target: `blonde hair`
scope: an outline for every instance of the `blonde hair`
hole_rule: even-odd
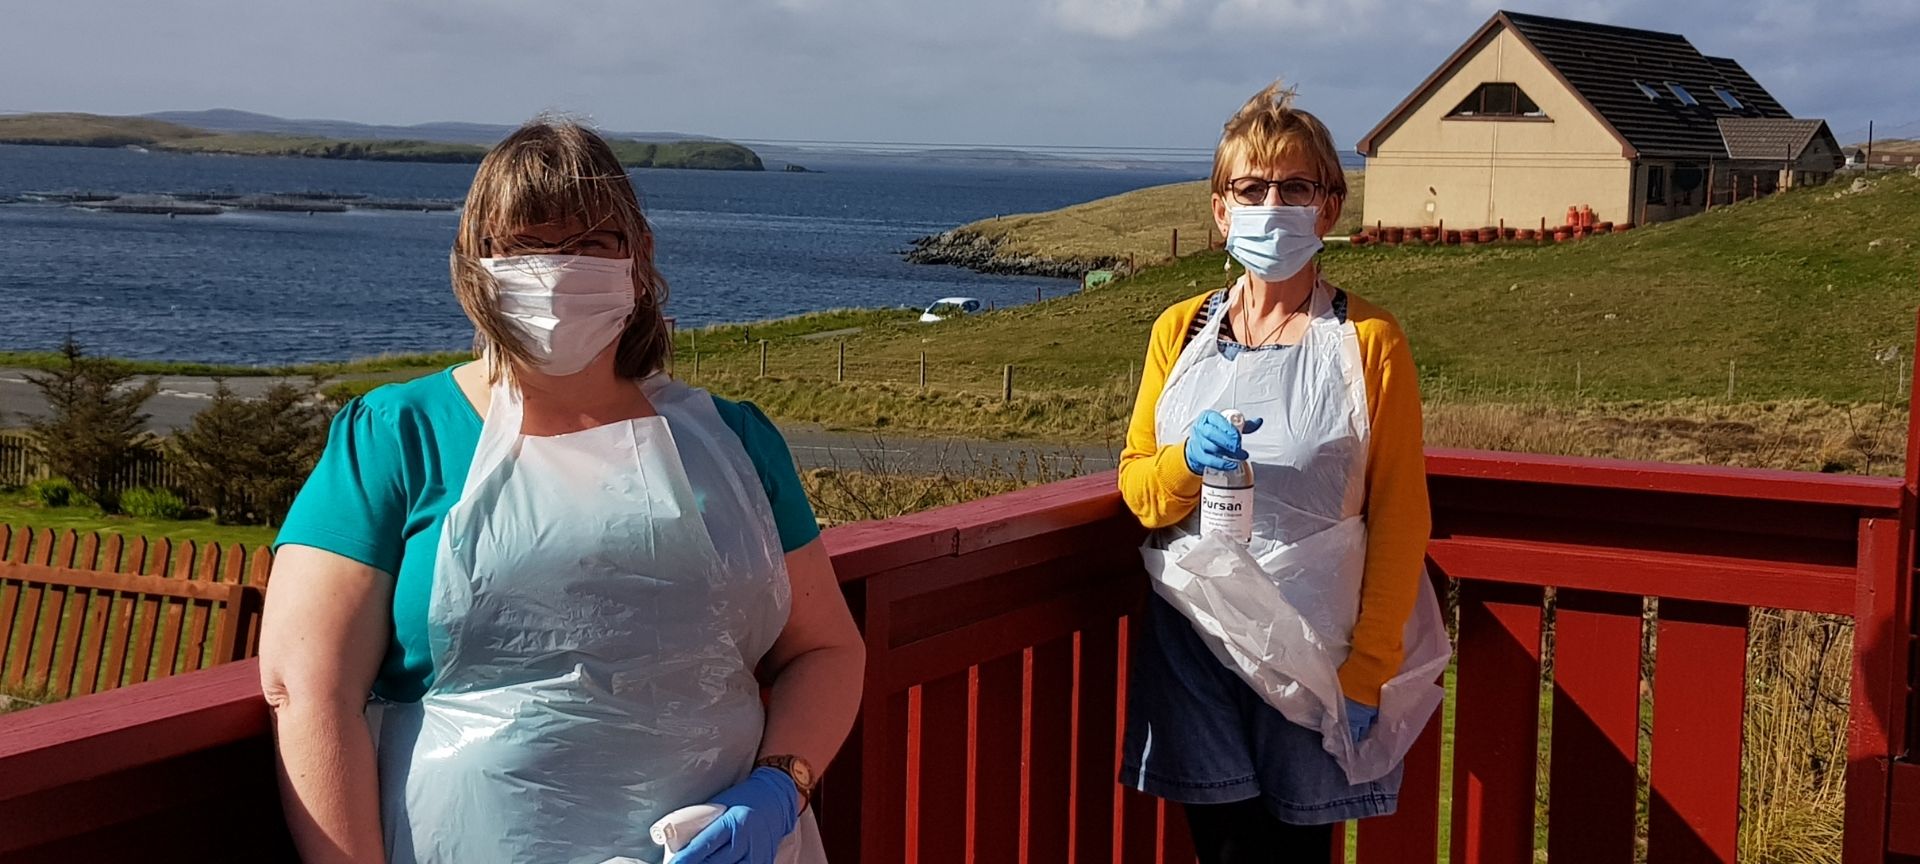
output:
[[[1288,157],[1302,152],[1315,168],[1328,196],[1344,199],[1349,189],[1331,133],[1323,123],[1311,113],[1292,107],[1297,91],[1275,81],[1248,100],[1226,123],[1215,154],[1210,188],[1215,195],[1226,195],[1235,165],[1243,164],[1260,168],[1275,166]]]
[[[652,233],[624,166],[604,139],[578,122],[541,115],[524,125],[495,146],[482,159],[468,194],[450,259],[453,292],[476,329],[475,354],[484,358],[490,351],[498,361],[489,373],[497,380],[504,368],[530,368],[534,359],[499,312],[496,281],[478,262],[491,254],[490,244],[504,232],[577,218],[591,229],[606,226],[622,235],[632,262],[637,302],[633,317],[619,338],[615,359],[616,372],[626,378],[640,379],[663,369],[672,351],[671,336],[662,310],[667,297],[667,284],[652,261]]]

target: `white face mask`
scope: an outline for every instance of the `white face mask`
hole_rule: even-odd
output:
[[[481,258],[479,263],[497,280],[497,307],[533,357],[536,370],[547,375],[562,376],[578,373],[620,336],[637,308],[631,258],[609,259],[572,255],[532,255],[500,258]]]
[[[1319,214],[1318,207],[1266,206],[1234,206],[1229,210],[1230,222],[1226,244],[1229,253],[1264,282],[1282,281],[1300,272],[1324,246],[1316,230]]]

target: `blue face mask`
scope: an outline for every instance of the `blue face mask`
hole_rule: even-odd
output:
[[[1318,207],[1268,206],[1236,206],[1229,209],[1230,221],[1226,245],[1230,255],[1263,281],[1274,282],[1284,280],[1300,272],[1324,246],[1317,233]]]

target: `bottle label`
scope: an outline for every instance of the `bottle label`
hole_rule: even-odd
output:
[[[1200,505],[1200,532],[1203,537],[1217,532],[1226,534],[1229,539],[1244,545],[1251,542],[1254,491],[1251,487],[1231,488],[1207,485],[1203,487]]]

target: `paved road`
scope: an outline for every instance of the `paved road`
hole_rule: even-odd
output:
[[[835,467],[850,469],[880,467],[890,470],[928,472],[944,467],[957,469],[977,463],[1009,467],[1042,459],[1055,476],[1097,472],[1115,468],[1117,451],[1099,446],[1076,446],[1016,441],[994,441],[840,432],[813,426],[782,424],[782,429],[800,468]],[[194,377],[162,377],[160,393],[145,408],[152,416],[148,429],[161,434],[186,425],[211,399],[216,386],[211,379]],[[0,369],[0,427],[21,425],[25,418],[43,416],[46,408],[37,390],[27,382],[21,370]],[[265,378],[231,378],[228,386],[243,397],[258,396],[274,382]]]

